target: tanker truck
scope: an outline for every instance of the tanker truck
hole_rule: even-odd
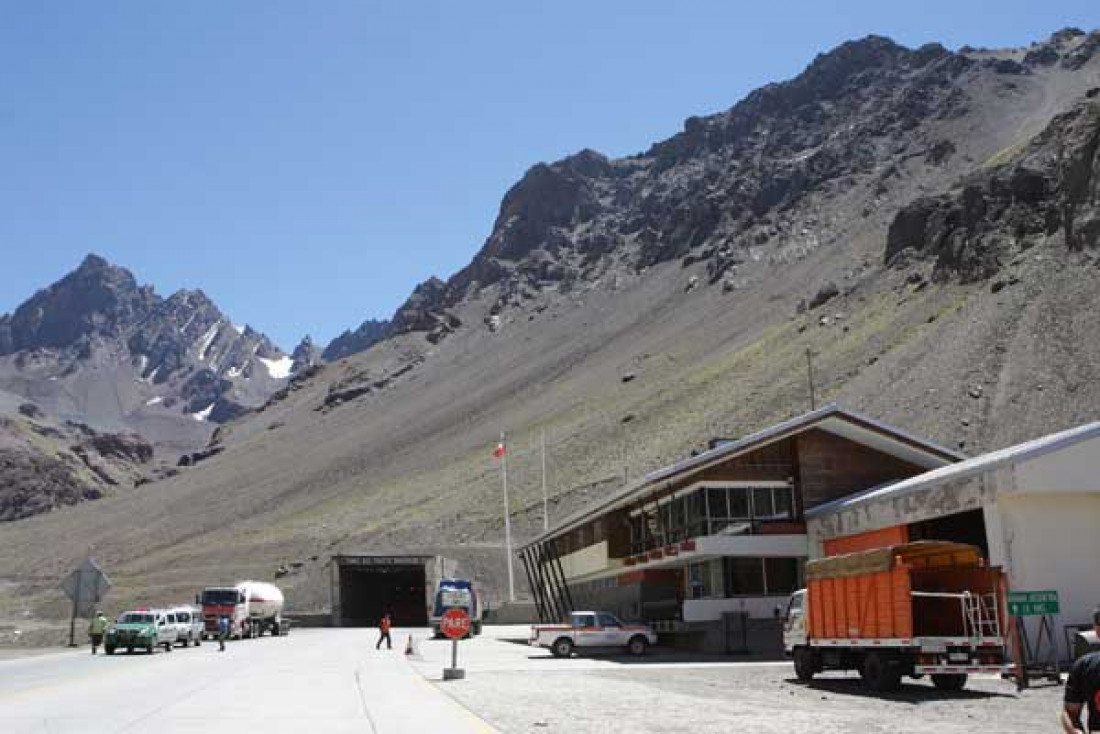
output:
[[[205,587],[195,601],[203,607],[204,637],[211,638],[218,636],[218,619],[225,614],[230,618],[230,636],[235,639],[258,637],[267,631],[276,636],[287,633],[287,626],[282,618],[284,596],[278,587],[268,583],[253,581],[241,581],[232,586]]]

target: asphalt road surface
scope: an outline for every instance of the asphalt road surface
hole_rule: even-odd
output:
[[[491,732],[495,731],[413,669],[403,655],[407,631],[394,630],[394,651],[374,650],[375,630],[296,630],[286,637],[229,642],[223,654],[214,642],[169,653],[90,655],[90,649],[0,661],[0,730],[3,734],[153,732],[159,734],[255,731],[260,724],[266,734],[296,733],[323,734],[383,734],[406,732]]]

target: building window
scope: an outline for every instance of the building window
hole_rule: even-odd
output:
[[[803,587],[803,577],[804,560],[795,558],[764,558],[766,586],[768,595],[780,595],[792,593]]]
[[[751,596],[777,596],[790,594],[802,587],[804,559],[789,558],[725,557],[723,561],[726,597]]]
[[[725,565],[725,584],[726,596],[759,596],[765,594],[764,573],[762,559],[756,558],[729,557],[724,559]]]

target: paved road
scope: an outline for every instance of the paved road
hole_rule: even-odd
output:
[[[443,731],[459,733],[495,731],[412,668],[400,649],[374,651],[374,633],[368,630],[296,630],[289,637],[232,642],[222,654],[215,644],[151,655],[92,655],[86,650],[0,662],[0,732],[7,734],[72,732],[86,734],[114,732],[172,734],[179,732],[236,732],[253,729],[261,722],[266,734],[287,732],[380,734]],[[403,647],[408,631],[394,630],[395,646]]]

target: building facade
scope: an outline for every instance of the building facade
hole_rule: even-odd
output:
[[[777,611],[803,583],[803,569],[811,547],[804,518],[815,508],[874,487],[903,480],[963,459],[956,453],[859,414],[831,405],[661,469],[577,514],[525,545],[520,552],[542,620],[555,621],[574,609],[608,610],[626,619],[647,621],[688,646],[712,649],[755,648],[758,641],[749,628],[763,621],[776,626]],[[727,638],[732,618],[741,633],[740,643],[733,646]],[[778,634],[768,634],[766,647],[778,645]]]

